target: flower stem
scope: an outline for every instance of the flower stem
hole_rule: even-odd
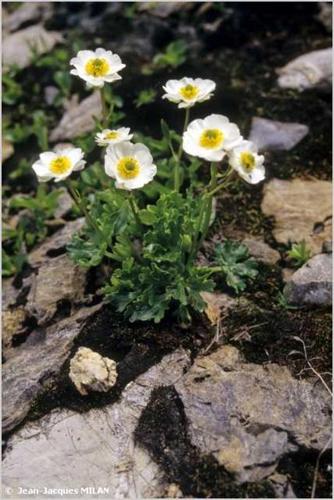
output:
[[[133,193],[129,193],[129,199],[128,197],[130,207],[134,216],[135,219],[138,225],[141,226],[141,222],[138,213],[138,209]]]
[[[87,224],[88,224],[95,230],[99,233],[101,233],[101,231],[94,220],[93,219],[90,215],[85,204],[85,203],[82,198],[78,191],[75,190],[70,181],[68,181],[67,186],[70,193],[75,203],[78,207],[81,213],[85,216]]]
[[[202,234],[200,240],[199,245],[200,247],[205,238],[207,234],[209,226],[212,210],[212,202],[213,198],[212,191],[214,191],[217,186],[217,164],[213,161],[210,168],[211,174],[211,178],[209,188],[211,192],[207,195],[208,200],[207,201],[204,217],[203,225],[201,229]]]
[[[180,177],[180,163],[182,156],[183,151],[182,144],[182,138],[181,136],[181,141],[177,156],[175,159],[174,174],[174,188],[176,192],[179,192],[181,186]],[[185,117],[182,134],[182,137],[187,127],[189,122],[190,113],[190,109],[188,106],[185,111]]]
[[[230,168],[227,172],[222,183],[216,185],[216,187],[212,190],[207,193],[207,196],[212,196],[221,189],[228,186],[229,184],[229,179],[234,171],[233,168]]]
[[[183,135],[188,125],[190,116],[190,107],[187,107],[185,111],[185,117],[182,134]],[[181,159],[183,150],[182,147],[182,139],[181,137],[181,141],[178,153],[178,158]]]
[[[108,118],[107,106],[103,89],[103,87],[99,89],[101,102],[102,110],[102,126],[105,127],[107,126]]]
[[[198,249],[198,242],[203,218],[206,205],[205,201],[206,199],[206,194],[204,194],[202,200],[200,208],[200,212],[198,217],[194,235],[193,240],[192,247],[189,256],[188,263],[191,263],[195,257],[197,253]]]

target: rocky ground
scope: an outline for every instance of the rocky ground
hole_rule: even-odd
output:
[[[90,38],[89,46],[104,45],[119,53],[129,66],[117,93],[122,95],[127,124],[133,129],[158,137],[161,116],[178,128],[182,121],[170,104],[160,101],[161,85],[167,78],[187,75],[211,78],[217,82],[217,94],[193,115],[221,112],[240,125],[243,134],[252,138],[266,155],[267,179],[259,187],[237,183],[217,199],[216,217],[199,261],[209,259],[213,244],[228,237],[245,243],[261,268],[258,277],[240,298],[219,282],[217,294],[207,294],[208,309],[185,331],[168,318],[158,326],[149,323],[129,324],[103,301],[99,291],[107,266],[87,271],[72,264],[65,247],[84,222],[77,215],[65,190],[44,239],[31,248],[21,271],[3,280],[3,496],[15,498],[19,488],[93,488],[88,498],[192,497],[197,498],[331,498],[331,306],[332,258],[331,235],[331,104],[330,34],[328,4],[255,4],[163,3],[152,6],[142,3],[135,7],[114,3],[76,3],[4,5],[4,66],[14,63],[20,68],[15,77],[26,85],[20,105],[4,105],[4,117],[20,123],[42,100],[52,142],[85,140],[101,111],[96,94],[85,93],[75,81],[69,95],[57,101],[63,87],[55,86],[50,68],[37,65],[40,58],[63,46],[67,49]],[[34,194],[37,185],[28,168],[13,176],[23,157],[29,164],[39,151],[37,140],[31,136],[19,143],[7,139],[4,146],[5,222],[15,227],[22,212],[13,214],[8,208],[9,200],[18,193]],[[177,68],[163,68],[137,74],[151,63],[153,56],[176,38],[187,42],[187,59]],[[305,242],[310,252],[308,261],[297,269],[287,254],[292,242]],[[133,107],[138,91],[150,86],[158,93],[156,101],[137,110]],[[29,40],[40,40],[32,58]],[[41,494],[32,490],[30,497],[41,498]],[[96,490],[100,487],[109,489],[106,495]]]

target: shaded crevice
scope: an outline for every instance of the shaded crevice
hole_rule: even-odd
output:
[[[248,497],[259,498],[276,496],[269,482],[265,481],[257,483],[246,483],[242,485],[235,484],[234,478],[213,456],[201,454],[196,447],[192,445],[189,437],[187,421],[182,402],[173,386],[154,389],[147,407],[142,411],[135,433],[135,439],[137,444],[145,448],[156,463],[160,465],[165,474],[166,478],[169,482],[177,483],[185,497],[208,498],[241,498]]]

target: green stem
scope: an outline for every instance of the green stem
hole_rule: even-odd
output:
[[[82,198],[78,192],[74,189],[70,181],[68,181],[67,186],[70,193],[75,203],[78,207],[81,213],[85,216],[87,224],[88,224],[95,230],[99,233],[101,233],[101,231],[95,222],[90,215],[84,202]]]
[[[211,273],[217,273],[222,271],[222,270],[221,266],[216,266],[208,268],[205,269]]]
[[[200,210],[194,234],[192,246],[189,256],[188,261],[188,263],[191,263],[196,255],[198,247],[198,241],[202,224],[202,222],[206,205],[205,201],[207,196],[204,193],[202,200]]]
[[[228,186],[230,184],[229,180],[230,181],[231,174],[235,172],[234,171],[233,168],[230,168],[224,178],[224,181],[216,186],[213,190],[208,192],[207,195],[208,196],[212,196],[221,189]]]
[[[180,167],[178,158],[176,158],[174,162],[174,190],[177,192],[179,192],[180,186]]]
[[[141,226],[141,222],[138,213],[138,208],[136,204],[136,202],[134,198],[133,193],[130,193],[128,198],[131,210],[138,225]]]
[[[213,196],[210,194],[205,194],[202,201],[204,213],[202,217],[203,221],[199,221],[200,226],[199,227],[199,231],[201,235],[196,246],[196,254],[206,237],[208,232],[212,210],[212,206]],[[211,192],[216,188],[217,184],[217,175],[218,171],[216,162],[212,162],[210,168],[211,174],[211,178],[209,188]]]
[[[179,192],[181,186],[180,177],[180,163],[182,156],[183,151],[182,144],[182,138],[181,136],[181,141],[177,155],[175,159],[174,173],[174,188],[176,192]],[[189,122],[190,112],[190,108],[186,108],[185,113],[185,117],[182,134],[182,137],[187,127]]]
[[[103,87],[99,89],[101,102],[102,110],[102,126],[105,127],[107,126],[108,119],[108,115],[106,102],[105,97],[103,90]]]

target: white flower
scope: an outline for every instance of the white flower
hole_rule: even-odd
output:
[[[228,118],[222,115],[212,114],[203,119],[197,119],[191,122],[183,135],[183,148],[186,153],[211,161],[221,161],[227,152],[240,143],[242,139],[239,129],[236,124],[229,122]]]
[[[99,146],[107,146],[110,144],[118,144],[118,143],[131,140],[134,134],[130,134],[130,128],[121,127],[117,129],[105,129],[101,132],[96,134],[95,140]]]
[[[185,77],[180,80],[168,80],[163,88],[166,93],[162,96],[172,102],[177,103],[179,108],[186,108],[192,106],[198,102],[202,102],[207,100],[214,94],[212,94],[216,87],[216,84],[212,80],[199,78],[195,79]]]
[[[156,173],[157,169],[153,162],[152,156],[148,148],[143,144],[133,144],[130,142],[123,142],[113,146],[109,145],[106,151],[105,160],[105,173],[116,180],[115,187],[128,190],[140,188],[151,181]]]
[[[77,56],[71,59],[70,63],[75,68],[70,71],[71,74],[78,76],[86,81],[90,85],[94,87],[103,87],[105,82],[110,83],[121,78],[122,77],[117,73],[125,67],[118,55],[106,50],[102,48],[98,48],[94,51],[88,50],[82,50],[78,52]]]
[[[263,165],[265,156],[257,154],[257,149],[253,142],[244,140],[230,152],[229,159],[230,164],[238,173],[243,179],[252,184],[256,184],[265,178],[265,169]]]
[[[80,148],[69,147],[67,148],[61,148],[54,152],[45,152],[40,154],[39,159],[32,166],[40,182],[45,182],[53,179],[58,182],[66,178],[74,171],[82,170],[84,167],[86,162],[83,160],[84,154]]]

